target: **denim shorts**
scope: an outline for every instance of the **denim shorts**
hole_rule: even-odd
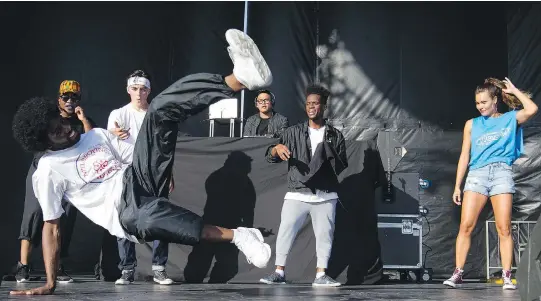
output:
[[[515,194],[515,185],[513,179],[512,167],[502,162],[495,162],[474,170],[470,170],[467,177],[464,191],[470,191],[479,193],[488,196],[492,196],[500,194]]]

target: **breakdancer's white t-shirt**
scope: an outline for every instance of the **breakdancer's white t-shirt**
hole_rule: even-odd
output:
[[[113,235],[122,238],[127,238],[135,242],[139,240],[125,232],[120,224],[118,206],[122,197],[123,185],[123,174],[125,170],[132,161],[133,151],[133,144],[126,143],[104,129],[96,128],[82,135],[78,143],[67,149],[56,151],[47,151],[38,164],[37,169],[33,175],[33,189],[42,209],[44,221],[59,219],[64,212],[61,203],[62,199],[69,201],[83,214],[93,222],[106,229]]]
[[[139,111],[135,109],[131,103],[128,104],[118,109],[113,110],[109,115],[107,129],[111,130],[115,128],[115,121],[121,128],[128,129],[129,127],[129,137],[123,141],[133,144],[135,144],[137,137],[142,125],[144,118],[146,114],[146,111]]]

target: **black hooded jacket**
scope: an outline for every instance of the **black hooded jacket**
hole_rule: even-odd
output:
[[[315,193],[316,189],[327,192],[337,192],[338,188],[338,175],[348,166],[346,152],[345,140],[341,132],[327,123],[323,142],[319,144],[312,158],[309,132],[308,121],[288,128],[283,132],[278,143],[284,145],[290,150],[291,154],[288,164],[288,191],[293,192],[308,192]],[[267,149],[266,154],[267,160],[272,163],[277,163],[283,161],[278,157],[272,157],[272,148],[278,144],[273,144]]]

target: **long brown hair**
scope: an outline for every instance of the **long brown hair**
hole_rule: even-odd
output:
[[[504,82],[495,78],[486,78],[484,83],[476,88],[475,94],[477,94],[485,91],[489,93],[490,97],[494,98],[496,96],[497,100],[504,103],[512,109],[515,109],[523,105],[522,104],[521,101],[514,95],[503,92],[506,87]],[[527,92],[521,90],[521,92],[531,98],[531,93]]]

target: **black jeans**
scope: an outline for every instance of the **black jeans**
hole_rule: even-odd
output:
[[[133,270],[137,265],[136,253],[135,248],[135,243],[123,238],[117,238],[120,261],[118,267],[121,271],[124,270]],[[166,242],[155,240],[153,243],[152,270],[162,270],[165,268],[168,258],[168,243]]]
[[[36,166],[33,162],[29,169],[26,181],[26,189],[24,209],[20,230],[19,240],[29,240],[34,248],[40,245],[42,236],[43,220],[43,214],[38,200],[35,196],[32,183],[32,176],[36,170]],[[69,254],[69,247],[78,211],[70,202],[63,200],[62,202],[62,206],[65,212],[60,219],[61,243],[60,258],[67,258]]]
[[[203,223],[202,218],[189,210],[173,204],[168,201],[169,187],[174,160],[179,123],[185,120],[188,116],[200,113],[211,104],[222,99],[234,97],[235,92],[225,84],[224,77],[220,75],[201,73],[187,76],[177,81],[153,99],[148,110],[137,138],[134,150],[132,166],[125,171],[123,196],[119,208],[120,221],[126,232],[141,240],[148,241],[160,240],[172,243],[191,245],[199,244]]]

